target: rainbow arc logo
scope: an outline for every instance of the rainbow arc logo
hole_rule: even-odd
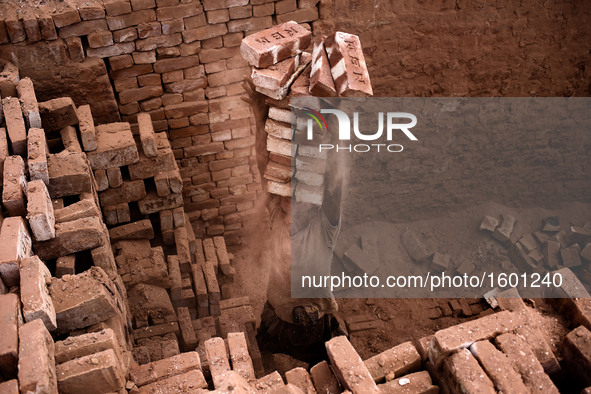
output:
[[[321,113],[309,107],[304,107],[303,109],[305,113],[315,120],[322,132],[328,131],[327,123]]]

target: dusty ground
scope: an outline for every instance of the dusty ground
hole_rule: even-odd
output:
[[[513,214],[517,219],[516,231],[521,233],[540,230],[542,218],[553,215],[559,216],[563,227],[569,224],[582,225],[591,218],[591,204],[574,203],[564,203],[554,209],[535,207],[510,207],[492,202],[441,215],[432,219],[398,223],[373,221],[371,217],[363,217],[355,207],[355,202],[349,198],[345,204],[344,223],[340,238],[340,242],[353,242],[358,235],[369,228],[376,229],[380,235],[379,244],[381,259],[386,262],[394,255],[401,262],[413,265],[400,242],[400,235],[408,227],[422,235],[431,249],[452,256],[452,262],[468,258],[477,265],[507,259],[505,249],[488,235],[477,230],[483,215]],[[431,319],[427,310],[438,306],[442,299],[379,299],[354,298],[350,299],[339,299],[340,315],[344,320],[361,315],[372,315],[377,323],[375,329],[351,334],[351,341],[364,359],[398,344],[432,334],[436,331],[477,317],[443,317]],[[235,290],[241,295],[249,295],[259,316],[265,301],[266,264],[250,255],[255,245],[265,236],[265,232],[256,232],[255,239],[250,241],[250,247],[235,251],[237,273]],[[527,301],[536,310],[540,322],[556,350],[567,332],[567,322],[541,299]]]

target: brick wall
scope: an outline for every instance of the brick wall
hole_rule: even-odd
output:
[[[89,58],[104,59],[117,102],[121,120],[135,124],[138,112],[149,112],[156,132],[166,130],[183,177],[185,209],[189,214],[197,236],[225,234],[229,236],[240,231],[254,212],[254,202],[260,189],[255,160],[253,156],[254,134],[250,108],[239,98],[243,91],[240,84],[250,69],[239,53],[240,40],[247,34],[289,20],[305,23],[318,19],[317,0],[202,0],[117,0],[62,7],[42,17],[13,17],[0,21],[0,43],[20,46],[43,40],[66,49],[61,51],[73,61],[84,62]]]
[[[347,31],[360,37],[376,97],[552,97],[591,96],[591,55],[588,44],[591,40],[591,2],[500,1],[492,5],[482,1],[406,2],[366,2],[358,0],[332,0],[333,7],[321,8],[321,21],[314,25],[315,32]],[[363,188],[374,190],[388,202],[375,216],[392,220],[410,220],[447,214],[452,209],[460,209],[490,200],[518,205],[536,204],[552,207],[563,201],[589,201],[591,165],[588,152],[591,147],[591,136],[586,130],[562,136],[539,127],[538,131],[513,130],[491,133],[484,127],[469,134],[461,134],[454,130],[444,130],[421,137],[415,145],[405,144],[407,151],[388,163],[387,171],[395,187],[384,189],[383,173],[377,170],[385,166],[377,159],[365,168],[356,162],[350,179],[363,179]],[[356,209],[350,209],[349,214],[362,221],[367,219]]]

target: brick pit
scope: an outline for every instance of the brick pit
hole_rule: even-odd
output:
[[[325,343],[328,359],[312,366],[260,352],[256,337],[264,296],[253,279],[260,269],[252,234],[266,219],[260,209],[266,194],[291,195],[289,159],[289,99],[300,96],[401,95],[459,96],[490,95],[589,95],[589,49],[579,42],[591,37],[588,22],[577,29],[561,26],[555,14],[578,23],[590,17],[591,10],[582,5],[547,5],[546,15],[533,4],[521,5],[524,15],[509,15],[504,7],[486,11],[474,5],[435,6],[382,5],[384,14],[378,17],[372,7],[355,1],[281,0],[144,0],[33,2],[24,6],[12,0],[0,6],[0,168],[2,202],[0,216],[0,393],[125,393],[222,392],[305,393],[570,392],[591,392],[591,297],[539,300],[491,296],[485,299],[383,300],[343,300],[342,314],[351,337],[338,336]],[[436,136],[415,159],[426,164],[422,173],[404,172],[412,164],[400,163],[400,191],[393,194],[393,204],[405,209],[391,221],[433,218],[445,211],[497,199],[513,204],[537,201],[552,207],[565,201],[589,202],[587,139],[577,134],[559,144],[558,151],[581,159],[576,172],[565,155],[550,156],[544,164],[520,157],[521,174],[495,170],[495,165],[511,159],[519,148],[498,149],[494,161],[483,160],[467,174],[452,169],[441,176],[430,170],[441,165],[442,153],[425,163],[442,141]],[[591,228],[583,223],[555,229],[516,228],[527,220],[514,210],[494,209],[479,210],[480,230],[519,267],[542,265],[548,270],[575,270],[591,277]],[[250,106],[239,97],[245,93],[241,83],[253,70],[252,79],[270,107],[266,128],[270,164],[258,172],[255,143],[256,126]],[[411,258],[462,272],[475,268],[471,263],[454,264],[448,254],[423,246],[421,237],[406,228],[399,240]],[[333,79],[330,66],[343,57],[342,41],[354,37],[368,60],[362,76],[374,86],[355,84],[349,58],[342,77]],[[296,174],[295,199],[321,205],[323,191],[316,183],[323,171]],[[545,23],[554,27],[569,56],[551,57],[557,40],[535,39],[534,30]],[[294,33],[278,52],[263,51],[254,40],[286,30]],[[479,179],[506,177],[514,189],[474,188],[461,180],[476,174]],[[349,242],[347,252],[337,247],[336,258],[352,270],[368,270],[362,249],[355,258]],[[416,21],[421,12],[428,23],[441,19],[440,13],[480,19],[467,23],[439,23],[442,35]],[[413,314],[394,316],[402,304],[420,311],[422,328],[415,332],[389,333],[413,320]],[[517,53],[525,65],[505,72],[487,70],[483,63],[505,65]],[[394,41],[393,19],[412,32]],[[299,154],[295,159],[324,168],[323,159]],[[383,48],[393,43],[405,55],[393,62],[391,51]],[[422,41],[434,34],[439,37],[437,51]],[[467,152],[479,144],[477,138],[457,148]],[[409,203],[407,190],[425,191]],[[369,176],[372,168],[358,168],[356,176]],[[542,143],[531,151],[532,157],[546,149]],[[349,223],[360,218],[349,206]],[[551,135],[542,135],[542,142],[556,142]],[[455,60],[449,53],[459,46]],[[538,75],[529,85],[527,75]],[[481,57],[471,57],[469,47]]]

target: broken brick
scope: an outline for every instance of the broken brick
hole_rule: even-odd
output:
[[[312,95],[319,97],[331,97],[338,96],[331,72],[331,68],[329,63],[328,58],[324,45],[324,38],[315,42],[312,54],[312,62],[310,74],[310,85],[309,90]]]

